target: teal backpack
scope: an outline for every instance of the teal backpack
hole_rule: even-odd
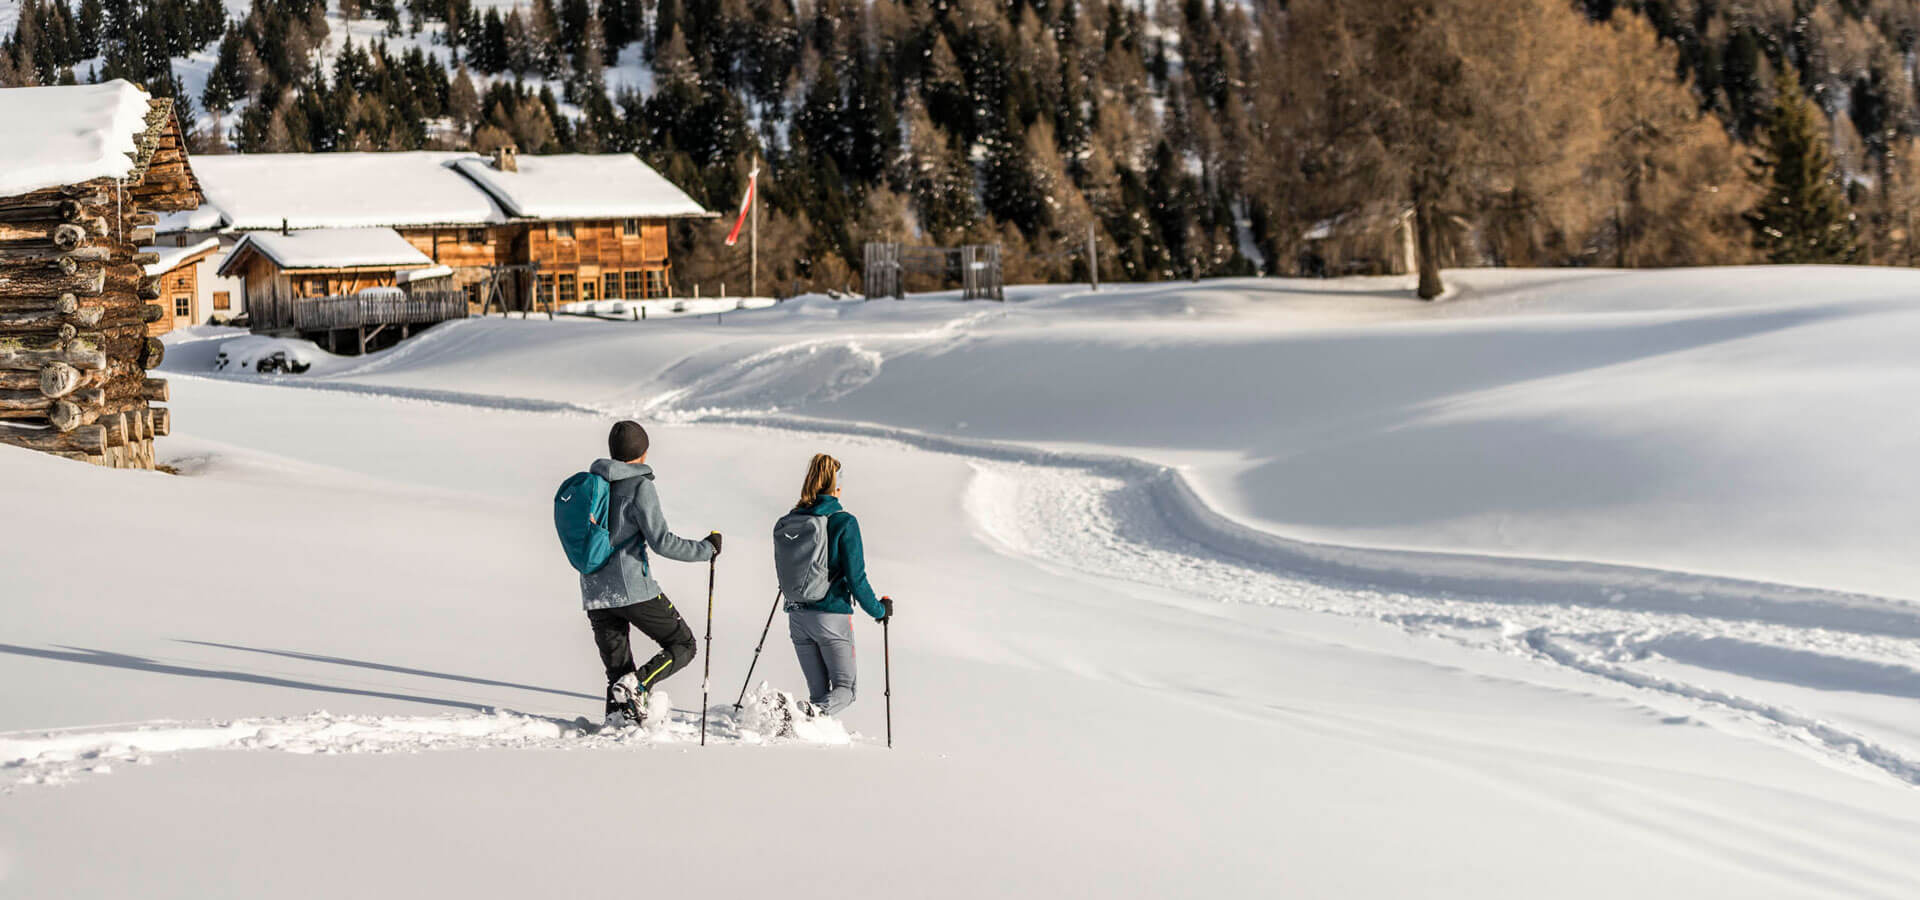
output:
[[[610,482],[592,472],[580,472],[567,479],[557,491],[553,501],[554,523],[561,543],[571,565],[582,574],[590,574],[604,567],[615,551],[607,523],[609,516]]]

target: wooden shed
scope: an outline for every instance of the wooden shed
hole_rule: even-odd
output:
[[[202,198],[169,100],[152,98],[129,82],[117,80],[105,84],[0,89],[0,119],[9,125],[0,135],[0,441],[111,467],[153,468],[153,438],[169,433],[169,411],[150,405],[168,399],[165,381],[147,378],[147,370],[159,364],[165,348],[147,329],[164,317],[159,281],[143,270],[158,259],[138,248],[152,242],[157,212],[194,209]]]
[[[392,228],[335,228],[246,234],[220,266],[219,275],[242,277],[254,332],[301,336],[327,345],[330,351],[366,352],[382,340],[396,340],[423,326],[468,315],[465,297],[446,284],[453,270],[435,262]]]

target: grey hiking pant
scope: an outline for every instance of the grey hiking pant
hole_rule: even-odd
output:
[[[789,613],[789,629],[808,688],[810,702],[830,716],[848,707],[855,700],[856,661],[851,614],[826,612],[804,609],[791,609]]]

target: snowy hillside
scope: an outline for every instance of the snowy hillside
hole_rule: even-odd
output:
[[[1398,280],[1252,281],[1009,291],[1013,302],[795,300],[762,310],[654,321],[466,319],[360,360],[320,358],[305,376],[261,376],[212,369],[227,332],[191,331],[169,340],[176,434],[160,444],[180,476],[118,474],[20,452],[0,454],[0,489],[25,513],[0,526],[0,569],[11,576],[0,679],[33,689],[0,693],[0,885],[29,895],[542,895],[619,868],[648,890],[742,896],[1903,896],[1920,877],[1913,835],[1920,834],[1920,602],[1910,546],[1920,520],[1919,426],[1903,406],[1919,383],[1920,275],[1878,269],[1449,272],[1456,291],[1437,305],[1408,302]],[[555,484],[599,454],[610,418],[648,421],[659,490],[676,532],[727,534],[714,605],[710,743],[697,747],[701,661],[666,683],[662,722],[623,740],[577,734],[573,718],[598,713],[602,673],[546,508]],[[860,697],[837,731],[781,739],[731,709],[773,597],[768,534],[816,450],[843,458],[846,505],[860,516],[875,587],[899,600],[890,646],[895,749],[888,751],[879,627],[858,621]],[[655,564],[676,606],[703,632],[705,566]],[[756,678],[791,691],[799,675],[778,620]]]

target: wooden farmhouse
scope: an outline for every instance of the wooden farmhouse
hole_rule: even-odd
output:
[[[135,85],[118,80],[95,85],[0,89],[0,217],[0,441],[111,467],[153,468],[153,438],[169,433],[169,411],[151,404],[167,400],[166,382],[146,376],[161,360],[164,346],[149,334],[149,326],[166,318],[161,280],[145,270],[160,260],[139,248],[153,241],[157,212],[193,209],[202,200],[169,100],[151,98]]]
[[[632,154],[521,156],[509,147],[487,156],[456,152],[261,154],[205,157],[195,163],[208,200],[205,209],[169,220],[167,241],[187,247],[210,237],[223,243],[213,258],[216,277],[242,283],[243,305],[255,332],[303,336],[350,351],[375,348],[442,319],[500,310],[520,310],[584,300],[670,297],[673,285],[666,230],[673,219],[714,216]],[[396,306],[395,290],[417,304]]]

